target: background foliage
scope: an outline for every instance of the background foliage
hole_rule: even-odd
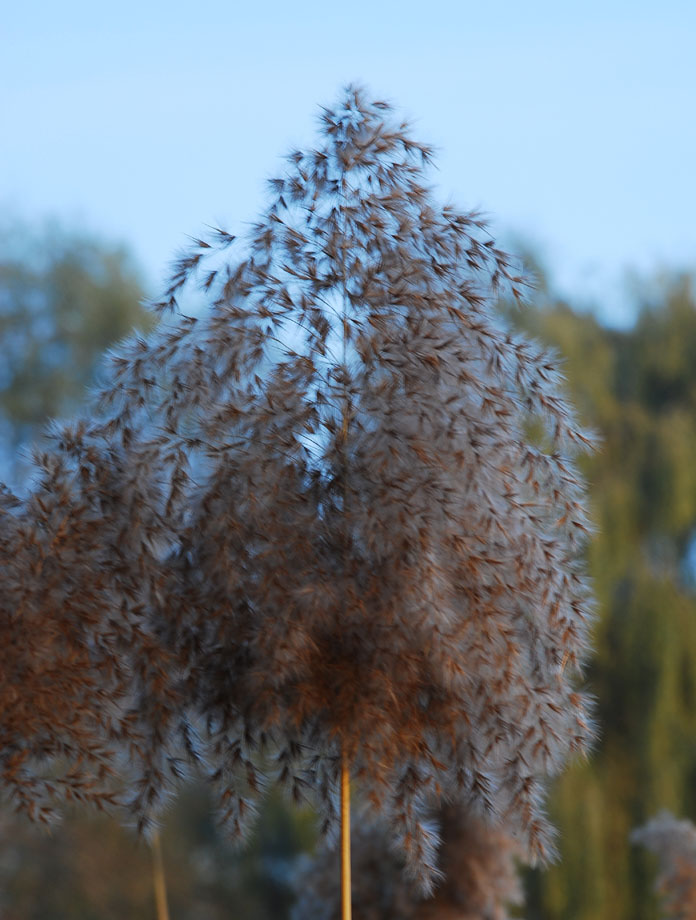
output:
[[[696,306],[692,276],[658,276],[635,287],[636,323],[622,332],[602,327],[594,317],[550,298],[518,316],[519,323],[564,354],[569,387],[584,420],[601,433],[602,448],[587,464],[593,517],[599,531],[589,547],[589,564],[599,602],[599,620],[595,634],[595,656],[587,679],[598,704],[599,739],[590,762],[571,768],[558,782],[552,810],[562,830],[560,864],[541,877],[531,878],[528,916],[585,920],[614,917],[648,920],[657,916],[645,855],[626,844],[630,831],[661,808],[693,816],[696,769],[696,598],[694,594],[694,529],[696,522],[696,362]]]
[[[141,306],[143,295],[141,275],[129,253],[121,246],[99,242],[80,232],[49,225],[37,231],[18,223],[0,227],[0,458],[20,477],[22,465],[17,463],[17,448],[36,438],[47,419],[64,416],[72,411],[88,384],[92,383],[104,350],[131,331],[133,327],[145,328],[151,324],[151,317]]]
[[[573,767],[559,779],[552,799],[553,819],[560,829],[561,864],[528,877],[525,916],[532,920],[655,920],[659,909],[651,892],[654,864],[649,855],[629,843],[629,832],[663,807],[683,816],[696,816],[696,463],[696,297],[692,275],[645,278],[633,291],[637,319],[631,328],[614,331],[540,287],[527,310],[501,305],[525,330],[562,352],[572,398],[586,423],[603,438],[602,449],[585,464],[598,533],[589,548],[589,563],[599,602],[599,617],[588,684],[598,701],[599,738],[591,761]],[[4,446],[9,453],[36,433],[43,417],[66,412],[93,373],[97,355],[139,319],[142,293],[137,273],[125,254],[72,234],[55,238],[26,235],[4,240],[0,267],[0,403]],[[49,838],[4,812],[0,821],[0,910],[6,918],[152,917],[153,906],[148,849],[111,822],[73,815]],[[250,920],[288,917],[292,898],[290,881],[296,856],[314,845],[311,817],[293,812],[277,798],[269,800],[249,849],[239,854],[223,842],[211,820],[207,790],[195,786],[173,806],[166,820],[164,842],[173,917],[223,917],[234,908]]]

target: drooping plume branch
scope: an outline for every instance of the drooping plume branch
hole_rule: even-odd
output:
[[[355,879],[353,902],[355,916],[363,920],[509,920],[508,907],[522,904],[522,888],[516,864],[520,848],[504,829],[494,826],[460,806],[445,806],[438,814],[442,837],[438,855],[443,875],[432,896],[424,898],[417,885],[404,872],[403,860],[390,844],[389,835],[383,824],[368,820],[359,822],[353,835]],[[298,920],[309,917],[315,920],[340,920],[340,906],[335,880],[336,852],[331,849],[323,849],[315,859],[301,867],[295,879],[297,899],[292,916]]]

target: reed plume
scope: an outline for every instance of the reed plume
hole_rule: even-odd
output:
[[[334,109],[322,109],[317,148],[290,154],[284,174],[269,183],[269,204],[244,240],[214,229],[179,257],[158,310],[160,322],[152,336],[133,338],[113,353],[101,392],[82,420],[56,429],[54,451],[37,461],[43,484],[21,511],[6,511],[6,554],[21,543],[15,529],[51,517],[41,537],[47,559],[27,608],[47,619],[59,608],[78,629],[90,676],[113,677],[119,724],[110,726],[107,707],[93,726],[130,745],[129,762],[137,767],[131,805],[144,817],[155,808],[186,756],[204,756],[219,791],[222,816],[233,832],[243,833],[265,782],[276,780],[317,807],[327,828],[334,822],[341,761],[346,758],[353,782],[387,822],[412,871],[427,882],[436,872],[436,839],[423,820],[427,802],[444,795],[503,824],[531,860],[550,855],[552,833],[543,811],[544,783],[589,742],[587,699],[577,688],[591,616],[591,596],[579,561],[587,529],[584,487],[573,460],[589,443],[564,397],[556,361],[539,346],[508,329],[494,306],[501,290],[519,296],[524,280],[488,234],[481,216],[438,204],[426,183],[432,149],[416,141],[388,105],[351,86]],[[199,317],[184,315],[177,302],[185,288],[208,303]],[[66,705],[78,712],[88,684],[66,693]],[[9,570],[15,592],[32,565]],[[64,494],[69,521],[64,534],[58,507]],[[59,595],[41,594],[51,576]],[[201,726],[200,752],[189,721]],[[65,539],[65,555],[57,569],[56,554]]]

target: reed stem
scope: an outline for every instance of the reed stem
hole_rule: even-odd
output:
[[[169,920],[169,915],[167,899],[166,883],[164,871],[164,865],[159,831],[155,831],[153,835],[151,844],[153,859],[153,876],[155,895],[157,920]]]
[[[345,754],[343,754],[341,765],[341,916],[342,920],[351,920],[352,916],[351,893],[350,811],[350,778],[348,764]]]

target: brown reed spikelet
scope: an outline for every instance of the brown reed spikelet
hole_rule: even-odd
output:
[[[665,918],[674,918],[674,920],[692,920],[696,915],[696,828],[690,820],[679,820],[667,811],[663,811],[632,833],[631,840],[644,846],[657,855],[659,863],[659,871],[656,883],[656,891],[661,895]]]
[[[55,798],[81,801],[97,799],[102,805],[112,799],[105,783],[111,771],[107,745],[115,710],[110,694],[118,684],[119,656],[111,656],[106,620],[90,601],[104,589],[100,539],[94,536],[99,523],[73,508],[65,483],[58,478],[40,484],[29,498],[22,502],[5,491],[0,502],[0,570],[3,574],[0,601],[0,776],[4,790],[18,810],[44,822],[49,818]]]
[[[156,522],[150,515],[153,483],[147,480],[147,499],[141,492],[143,466],[124,467],[116,449],[99,453],[97,444],[84,444],[84,424],[58,433],[55,451],[34,456],[36,477],[32,490],[21,500],[4,489],[0,494],[0,712],[0,777],[3,791],[16,808],[46,823],[58,801],[90,802],[102,807],[116,805],[127,761],[116,753],[128,742],[140,765],[140,776],[149,778],[148,801],[139,801],[141,813],[154,804],[166,782],[160,766],[171,750],[169,716],[181,725],[183,705],[175,690],[173,659],[151,629],[152,605],[150,600],[163,573],[148,541],[154,538]]]
[[[586,701],[575,685],[587,643],[590,597],[578,559],[587,528],[583,491],[572,457],[588,444],[563,397],[555,362],[537,345],[508,331],[494,309],[501,284],[518,293],[521,282],[476,215],[437,205],[424,181],[431,149],[414,141],[387,106],[350,87],[335,110],[323,109],[319,147],[289,156],[286,174],[270,183],[270,204],[245,241],[216,230],[177,261],[153,336],[133,339],[112,356],[110,373],[91,419],[56,432],[55,466],[74,493],[71,508],[102,516],[103,531],[83,558],[106,582],[83,595],[91,610],[105,617],[137,681],[134,690],[120,689],[119,737],[130,739],[132,762],[142,764],[134,801],[141,812],[158,801],[168,766],[178,773],[174,735],[193,753],[181,703],[205,729],[206,756],[220,790],[223,818],[241,833],[261,785],[260,762],[272,752],[280,781],[316,802],[329,826],[335,814],[335,791],[342,754],[363,794],[385,814],[413,869],[434,873],[434,842],[420,821],[426,799],[444,794],[490,812],[523,842],[528,858],[548,856],[550,831],[542,810],[543,782],[589,741]],[[177,312],[178,293],[196,280],[210,307],[200,320]]]

